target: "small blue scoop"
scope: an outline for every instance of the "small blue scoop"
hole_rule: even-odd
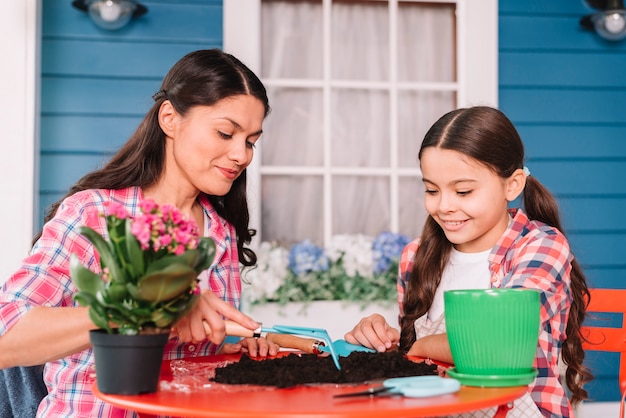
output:
[[[260,327],[254,331],[247,329],[232,321],[226,321],[226,333],[231,336],[252,337],[260,337],[263,333],[286,334],[305,337],[313,340],[314,352],[324,352],[330,354],[337,369],[341,371],[341,368],[338,357],[341,356],[345,357],[355,351],[375,352],[375,350],[359,345],[351,344],[344,340],[332,341],[326,329],[296,326],[276,325],[269,327]],[[207,334],[211,333],[210,327],[205,322],[204,324]]]
[[[364,346],[350,343],[342,339],[336,340],[331,343],[333,348],[338,356],[347,357],[353,352],[357,351],[375,353],[375,350]],[[324,345],[320,344],[315,348],[320,352],[330,353],[330,348]]]
[[[344,340],[338,340],[333,342],[325,329],[294,326],[276,325],[269,329],[263,328],[263,331],[297,335],[314,338],[322,343],[316,345],[317,351],[329,353],[332,358],[334,363],[338,370],[342,370],[339,361],[339,356],[345,357],[355,351],[375,352],[375,350],[359,345],[351,344]]]

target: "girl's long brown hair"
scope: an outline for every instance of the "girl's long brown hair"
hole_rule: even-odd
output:
[[[44,223],[52,219],[63,199],[80,191],[91,189],[119,189],[135,186],[146,188],[156,183],[163,172],[165,157],[165,135],[158,123],[158,112],[162,102],[168,99],[179,114],[184,115],[194,106],[210,106],[225,98],[237,95],[251,95],[260,100],[265,108],[265,117],[269,113],[270,109],[265,87],[256,75],[237,58],[218,49],[194,51],[186,55],[175,64],[164,78],[159,92],[154,95],[155,102],[134,133],[113,157],[101,168],[85,175],[73,185],[63,198],[51,205],[44,219]],[[245,169],[225,196],[207,196],[217,212],[235,227],[240,261],[245,266],[256,265],[256,254],[249,248],[244,247],[255,234],[255,230],[249,228],[249,214],[246,193],[246,172]],[[33,243],[37,241],[41,235],[41,230],[34,239]]]
[[[427,147],[437,147],[462,153],[486,165],[502,178],[509,178],[514,171],[524,167],[524,148],[519,134],[509,119],[499,110],[488,107],[479,106],[455,110],[448,113],[438,120],[427,133],[420,148],[419,158]],[[445,266],[449,258],[452,246],[435,220],[429,216],[426,221],[404,298],[404,315],[401,319],[401,334],[400,349],[407,351],[416,340],[414,321],[425,314],[431,306]],[[571,288],[572,302],[566,328],[567,339],[563,342],[561,356],[567,366],[566,383],[572,394],[572,403],[575,404],[587,398],[587,392],[582,386],[594,377],[583,364],[584,354],[580,330],[590,295],[585,276],[578,262],[574,258],[571,273]],[[533,176],[528,176],[522,197],[525,211],[530,219],[537,220],[556,228],[563,233],[557,201],[549,191]]]

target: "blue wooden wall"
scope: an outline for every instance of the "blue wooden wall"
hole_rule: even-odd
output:
[[[626,227],[622,221],[626,212],[626,139],[626,42],[612,43],[581,29],[578,23],[580,17],[593,12],[582,0],[499,0],[499,106],[517,126],[525,142],[529,170],[559,198],[563,212],[565,228],[577,257],[584,268],[593,287],[626,288]],[[620,400],[616,368],[619,357],[609,354],[589,353],[589,362],[598,378],[588,386],[595,401]]]
[[[621,222],[626,210],[626,184],[623,180],[626,169],[626,42],[610,43],[580,29],[578,23],[581,16],[591,12],[581,0],[500,0],[499,72],[500,106],[516,124],[526,144],[529,167],[533,174],[556,194],[562,205],[565,226],[573,247],[593,286],[626,288],[626,228]],[[144,1],[150,12],[120,31],[110,32],[97,29],[85,15],[70,6],[71,1],[43,0],[40,211],[63,194],[75,180],[104,161],[126,140],[151,104],[151,98],[169,67],[184,54],[196,49],[222,46],[222,0]],[[589,355],[598,378],[590,387],[593,399],[599,401],[619,399],[616,371],[617,357]]]
[[[78,178],[102,164],[128,138],[152,104],[151,95],[158,90],[162,78],[172,65],[186,53],[195,50],[222,46],[222,0],[141,1],[148,9],[148,13],[132,21],[130,25],[117,31],[101,30],[92,23],[86,14],[72,7],[70,0],[43,0],[42,24],[41,113],[41,130],[39,210],[40,214],[53,202],[60,198]]]

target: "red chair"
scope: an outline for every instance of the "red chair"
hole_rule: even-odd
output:
[[[624,418],[624,405],[626,394],[626,289],[590,289],[591,297],[587,311],[601,313],[622,313],[622,323],[620,328],[613,328],[590,326],[582,326],[582,334],[587,341],[582,342],[584,350],[591,350],[611,352],[616,352],[620,353],[619,362],[619,383],[622,396],[620,403],[620,417]]]

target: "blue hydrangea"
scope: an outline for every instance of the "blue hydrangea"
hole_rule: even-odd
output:
[[[409,238],[401,234],[388,232],[383,232],[376,237],[373,244],[374,269],[376,274],[379,274],[387,270],[390,267],[392,260],[398,260],[404,247],[410,242]]]
[[[322,249],[310,241],[309,240],[305,240],[292,246],[289,255],[289,268],[297,275],[328,270],[329,266],[329,260]]]

